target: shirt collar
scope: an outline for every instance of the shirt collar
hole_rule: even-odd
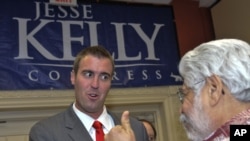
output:
[[[101,122],[103,124],[104,128],[104,133],[106,133],[114,126],[114,122],[112,118],[108,113],[105,105],[104,105],[102,114],[97,118],[99,119],[94,119],[88,115],[82,112],[76,108],[75,103],[73,105],[73,109],[76,114],[81,121],[82,123],[89,132],[94,129],[93,128],[92,126],[95,120],[97,120]]]

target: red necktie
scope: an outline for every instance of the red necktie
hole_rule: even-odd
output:
[[[102,126],[102,123],[98,121],[94,121],[93,126],[95,128],[96,132],[96,141],[104,141],[104,134]]]

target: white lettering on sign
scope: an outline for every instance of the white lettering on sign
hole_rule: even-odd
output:
[[[34,19],[30,18],[13,17],[13,20],[16,20],[18,24],[19,42],[19,50],[18,55],[13,59],[34,59],[33,55],[28,53],[29,44],[48,60],[67,61],[73,61],[75,57],[72,53],[72,42],[78,42],[82,47],[85,43],[83,33],[82,35],[72,36],[71,31],[72,27],[77,28],[83,32],[86,30],[88,30],[90,41],[90,45],[98,45],[98,35],[99,29],[103,26],[101,21],[90,21],[93,17],[92,12],[91,5],[83,5],[76,7],[70,7],[68,12],[62,7],[59,6],[59,10],[55,10],[49,3],[45,3],[35,2],[36,8],[36,15]],[[110,22],[108,26],[114,29],[116,34],[113,35],[117,42],[117,52],[111,52],[112,56],[114,57],[115,61],[140,61],[138,60],[157,61],[161,59],[156,56],[155,47],[155,41],[158,34],[165,25],[163,24],[155,23],[151,26],[153,27],[151,35],[146,34],[142,27],[141,23]],[[46,48],[36,36],[39,32],[45,28],[50,25],[54,25],[56,24],[61,27],[62,35],[62,56],[60,57],[56,56]],[[137,37],[138,37],[145,43],[145,47],[140,50],[146,50],[145,55],[140,51],[133,56],[128,56],[126,53],[127,48],[125,46],[125,42],[126,38],[125,34],[127,29],[132,29]],[[30,23],[35,23],[31,30],[27,28]],[[85,19],[87,20],[77,20],[77,18]],[[55,20],[55,18],[59,18],[59,20]],[[63,18],[67,18],[67,20],[63,20]]]

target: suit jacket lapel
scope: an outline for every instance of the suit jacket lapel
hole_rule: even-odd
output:
[[[108,110],[107,109],[108,114],[112,117],[113,120],[115,125],[120,125],[121,123],[120,119],[113,113]]]
[[[67,132],[69,136],[72,140],[73,141],[93,141],[91,137],[86,129],[77,116],[73,110],[72,105],[66,110],[66,111],[64,115],[65,125],[66,132]],[[113,120],[115,125],[121,125],[120,118],[119,118],[113,113],[108,110],[108,114],[110,114]]]
[[[77,116],[73,110],[72,106],[71,105],[65,113],[65,124],[66,132],[68,132],[68,134],[72,140],[73,141],[92,141],[92,139],[88,132]]]

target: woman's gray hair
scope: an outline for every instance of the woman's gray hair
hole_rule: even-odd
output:
[[[210,76],[215,75],[219,76],[232,94],[235,98],[241,101],[250,101],[250,47],[248,43],[244,41],[236,39],[219,39],[202,44],[190,51],[185,54],[182,58],[179,65],[179,71],[184,80],[184,83],[190,88],[194,89],[195,93],[199,93],[199,92],[205,83],[205,79]]]

